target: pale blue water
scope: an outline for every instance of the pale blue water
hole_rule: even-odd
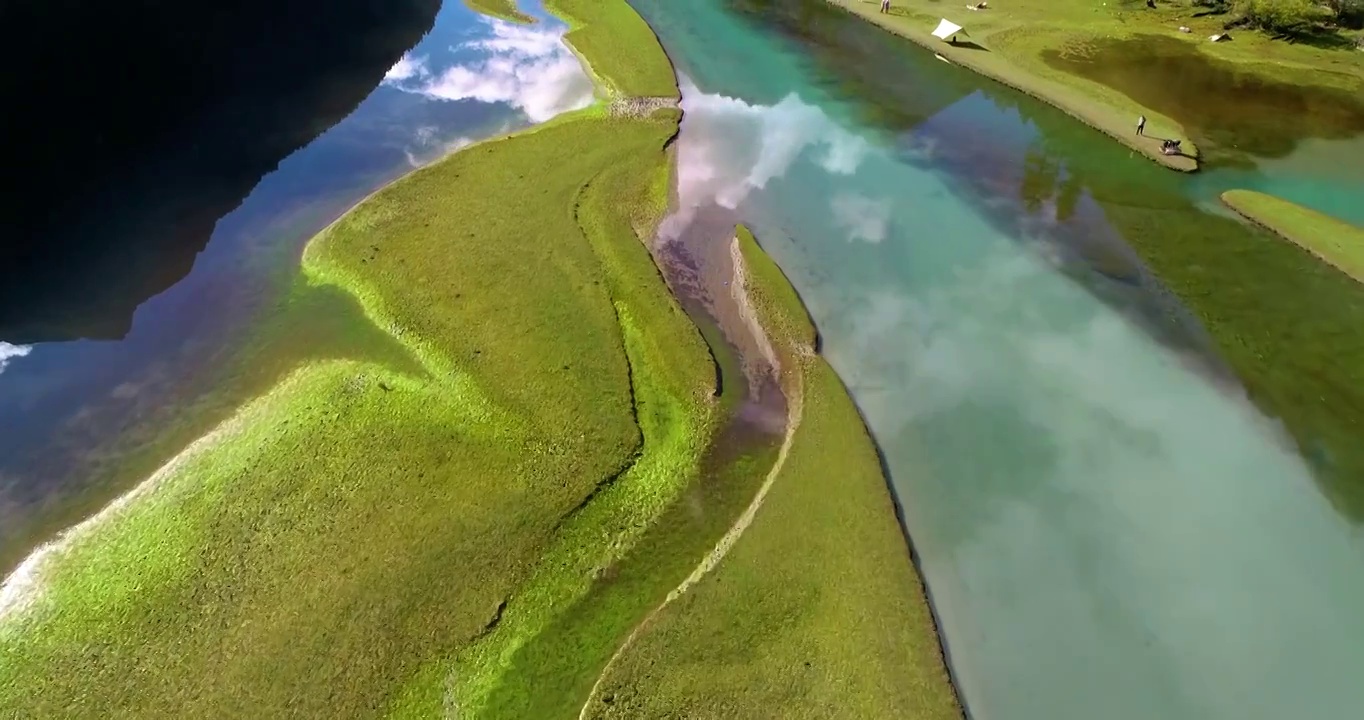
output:
[[[1077,152],[1133,179],[1127,191],[1140,198],[1150,165],[1016,95],[1000,92],[850,20],[840,23],[817,11],[818,2],[747,3],[768,9],[745,18],[710,0],[688,4],[636,0],[674,58],[696,84],[685,92],[686,119],[680,145],[683,218],[715,204],[735,208],[789,274],[821,329],[825,353],[845,379],[883,450],[934,601],[961,692],[974,717],[987,720],[1226,720],[1354,717],[1364,713],[1364,615],[1364,542],[1320,495],[1304,463],[1209,356],[1200,331],[1150,280],[1084,187],[1067,189],[1064,152]],[[1312,192],[1311,176],[1262,183],[1334,209],[1343,196]],[[800,35],[864,48],[827,59]],[[1195,199],[1231,179],[1211,175],[1187,186]],[[778,6],[804,8],[781,38]],[[872,82],[888,66],[900,76],[893,82]],[[877,86],[870,99],[856,85]]]

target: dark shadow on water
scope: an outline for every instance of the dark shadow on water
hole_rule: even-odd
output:
[[[0,246],[0,339],[16,343],[124,337],[137,306],[185,277],[219,219],[237,207],[265,173],[346,116],[373,90],[396,60],[432,27],[441,0],[240,1],[226,5],[144,0],[127,4],[21,0],[0,5],[0,57],[8,69],[0,79],[0,139],[13,187],[0,202],[7,222]]]
[[[1364,100],[1359,94],[1325,86],[1291,83],[1248,72],[1235,65],[1209,57],[1188,42],[1150,34],[1128,39],[1100,40],[1081,47],[1045,51],[1042,56],[1049,66],[1105,85],[1123,93],[1138,103],[1181,122],[1212,162],[1233,163],[1250,156],[1274,158],[1289,155],[1302,139],[1347,139],[1364,133]]]

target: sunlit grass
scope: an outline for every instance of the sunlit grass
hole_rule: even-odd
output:
[[[602,2],[598,0],[545,0],[546,8],[568,21],[572,29],[564,38],[579,52],[590,59],[592,71],[616,93],[629,96],[679,97],[679,92],[675,75],[667,58],[653,31],[637,13],[623,2]]]
[[[968,11],[966,2],[948,4],[933,0],[893,0],[891,14],[880,14],[877,0],[827,0],[939,53],[955,62],[1040,99],[1167,166],[1178,170],[1195,170],[1198,164],[1190,158],[1160,154],[1160,138],[1181,138],[1185,154],[1198,155],[1177,108],[1155,108],[1133,99],[1122,91],[1050,66],[1043,57],[1049,52],[1079,48],[1089,43],[1154,34],[1172,42],[1185,42],[1196,54],[1234,66],[1238,71],[1295,85],[1320,85],[1358,92],[1364,85],[1364,54],[1269,39],[1262,33],[1235,31],[1235,42],[1207,43],[1209,35],[1221,32],[1228,15],[1193,16],[1201,9],[1190,2],[1162,2],[1154,11],[1138,0],[1116,0],[1105,3],[1058,0],[1014,0],[991,4],[987,10]],[[962,37],[977,47],[954,47],[930,35],[941,17],[963,26],[968,34]],[[1148,118],[1146,138],[1134,133],[1136,119],[1143,114]],[[1147,74],[1155,78],[1161,69],[1153,66]],[[1189,34],[1176,31],[1180,26],[1191,27]],[[1197,111],[1186,104],[1183,111]]]
[[[23,716],[199,717],[280,711],[335,718],[372,714],[427,677],[442,695],[448,679],[429,669],[482,635],[507,602],[504,622],[531,635],[587,589],[597,569],[624,554],[690,479],[709,433],[714,373],[699,335],[668,296],[633,228],[656,220],[655,179],[676,120],[626,121],[585,113],[530,133],[470,148],[382,190],[313,240],[303,260],[306,275],[355,295],[368,319],[399,341],[417,361],[393,370],[367,361],[308,364],[240,413],[217,438],[167,474],[160,488],[78,540],[47,569],[46,591],[32,610],[10,621],[0,639],[0,709]],[[497,684],[496,667],[480,681]]]

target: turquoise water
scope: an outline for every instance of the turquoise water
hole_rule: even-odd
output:
[[[1126,246],[1135,225],[1112,225],[1112,194],[1150,201],[1149,224],[1201,222],[1187,204],[1205,199],[1226,176],[1178,179],[1029,100],[994,88],[816,2],[636,2],[689,80],[679,149],[681,206],[672,231],[720,206],[744,218],[791,277],[821,328],[825,353],[847,382],[883,451],[939,617],[955,675],[972,716],[989,720],[1184,720],[1354,716],[1364,711],[1364,615],[1364,545],[1350,520],[1333,508],[1278,423],[1259,413],[1210,347],[1205,334]],[[1322,173],[1290,175],[1283,185],[1307,195]]]

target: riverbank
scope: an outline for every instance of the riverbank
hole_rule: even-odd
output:
[[[1245,190],[1229,190],[1220,196],[1223,203],[1250,221],[1295,244],[1359,282],[1364,283],[1364,229],[1285,200],[1267,194]]]
[[[745,512],[699,567],[637,628],[605,671],[579,718],[659,717],[683,707],[697,717],[894,717],[915,720],[949,720],[963,716],[941,654],[936,628],[895,513],[875,449],[855,406],[834,371],[817,352],[817,333],[793,287],[742,226],[733,241],[734,274],[731,282],[778,367],[791,407],[786,439],[777,463]]]
[[[1101,7],[1048,0],[1016,0],[973,12],[965,1],[947,6],[932,0],[894,0],[890,14],[880,14],[876,0],[828,0],[834,4],[925,47],[951,61],[1046,102],[1168,168],[1186,172],[1198,170],[1202,156],[1194,136],[1217,129],[1187,126],[1186,114],[1203,113],[1204,109],[1176,103],[1141,103],[1129,96],[1130,89],[1103,84],[1057,68],[1053,55],[1085,55],[1095,43],[1156,36],[1184,45],[1209,60],[1223,63],[1243,75],[1296,86],[1319,86],[1328,90],[1356,90],[1364,85],[1364,54],[1272,40],[1254,31],[1236,31],[1234,42],[1210,43],[1206,38],[1221,31],[1227,15],[1194,17],[1195,7],[1165,3],[1153,10],[1136,3],[1110,3]],[[930,35],[942,17],[963,26],[966,32],[955,47]],[[1163,155],[1159,143],[1165,138],[1182,139],[1185,155]],[[1144,115],[1148,120],[1145,137],[1135,134],[1136,118]],[[1172,71],[1166,65],[1151,65],[1146,74]],[[1168,83],[1180,84],[1185,78],[1169,77]],[[1191,28],[1189,33],[1178,32],[1181,26]]]

